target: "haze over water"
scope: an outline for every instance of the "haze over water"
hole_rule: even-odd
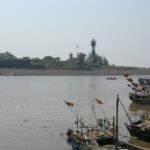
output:
[[[129,90],[126,84],[127,84],[126,80],[122,76],[117,77],[117,80],[106,80],[106,76],[0,76],[0,92],[1,90],[0,99],[0,150],[5,150],[68,150],[72,148],[67,145],[65,136],[60,136],[61,133],[66,133],[67,129],[73,127],[75,119],[72,114],[64,103],[64,100],[72,101],[76,104],[72,111],[78,110],[80,116],[84,117],[84,119],[91,123],[95,123],[94,116],[91,106],[92,106],[92,101],[95,97],[101,99],[104,103],[102,106],[102,108],[108,117],[112,117],[112,115],[115,115],[115,107],[116,97],[118,93],[120,97],[128,112],[132,115],[132,119],[136,119],[135,113],[139,113],[146,112],[149,108],[148,106],[144,106],[136,105],[130,102],[128,98],[128,94]],[[120,105],[119,110],[119,124],[121,133],[128,137],[129,135],[124,125],[125,122],[129,122],[123,110]],[[150,148],[150,144],[139,141],[129,140],[138,144],[143,145]],[[99,118],[103,116],[97,105],[95,104],[96,113]],[[128,138],[120,138],[124,140],[128,140]],[[138,77],[133,77],[136,79]]]

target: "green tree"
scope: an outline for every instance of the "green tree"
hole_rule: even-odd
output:
[[[108,60],[104,57],[103,56],[102,61],[103,66],[108,66],[109,64]]]
[[[41,60],[44,62],[51,62],[55,61],[54,57],[50,56],[46,56]]]
[[[14,55],[7,51],[4,53],[0,53],[0,59],[7,60],[5,59],[9,60],[13,60],[17,59]]]
[[[77,63],[79,66],[83,66],[85,64],[85,60],[86,54],[82,53],[79,53],[77,59]]]

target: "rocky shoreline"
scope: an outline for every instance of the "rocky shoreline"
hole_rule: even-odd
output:
[[[0,75],[3,76],[7,75],[12,76],[16,76],[14,75],[21,76],[31,75],[48,76],[57,76],[61,75],[76,76],[104,76],[108,75],[113,76],[126,74],[127,73],[131,75],[150,75],[150,69],[109,69],[85,70],[54,70],[38,69],[0,69]]]

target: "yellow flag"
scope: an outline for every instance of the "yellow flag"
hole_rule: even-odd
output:
[[[96,98],[95,99],[98,104],[102,104],[104,103],[100,100]]]
[[[65,104],[71,107],[74,107],[74,103],[73,102],[65,101],[63,102],[67,103]]]

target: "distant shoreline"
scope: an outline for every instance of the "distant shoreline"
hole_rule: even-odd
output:
[[[57,70],[39,69],[0,69],[0,75],[3,76],[28,76],[32,75],[43,76],[112,76],[123,75],[127,73],[131,75],[150,75],[150,69],[106,69],[88,70],[90,71],[86,70]]]

